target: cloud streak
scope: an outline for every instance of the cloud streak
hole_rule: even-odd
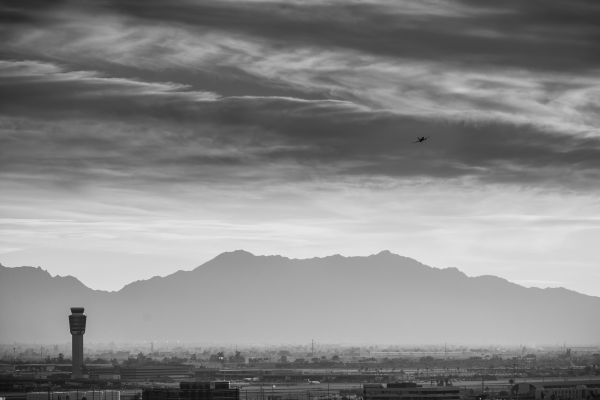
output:
[[[220,96],[215,93],[193,90],[187,85],[169,82],[150,82],[121,78],[106,77],[91,71],[65,71],[57,65],[37,62],[4,62],[0,66],[0,84],[10,100],[2,106],[12,114],[3,125],[5,155],[2,159],[6,171],[22,168],[28,156],[43,161],[31,165],[39,172],[56,166],[66,172],[76,163],[76,173],[89,172],[83,181],[112,169],[119,173],[105,176],[109,179],[118,179],[120,173],[148,172],[140,174],[151,180],[153,170],[169,179],[194,180],[200,178],[188,167],[214,166],[206,176],[236,177],[235,168],[245,169],[249,166],[266,169],[275,164],[302,166],[318,174],[351,175],[380,175],[396,177],[427,176],[442,178],[473,177],[492,182],[521,182],[586,187],[588,179],[597,179],[600,141],[595,135],[575,135],[554,125],[551,131],[543,130],[544,126],[494,118],[455,119],[416,113],[379,109],[348,100],[298,98],[286,96]],[[419,148],[411,142],[416,135],[435,135],[435,141]],[[45,142],[43,158],[35,147]],[[38,127],[20,132],[20,124]],[[563,168],[564,179],[556,179],[556,171]],[[236,178],[247,179],[249,174],[242,173]],[[27,117],[45,121],[32,123]],[[76,182],[78,178],[71,175],[70,180]]]

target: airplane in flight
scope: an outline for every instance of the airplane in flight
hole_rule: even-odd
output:
[[[412,143],[421,143],[427,140],[429,138],[424,136],[423,136],[421,137],[417,137],[417,140]]]

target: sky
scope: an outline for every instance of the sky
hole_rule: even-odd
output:
[[[193,268],[223,252],[237,249],[302,258],[331,255],[368,255],[386,249],[436,267],[456,267],[471,276],[496,275],[526,286],[563,287],[600,297],[600,51],[600,3],[595,0],[389,0],[262,0],[35,0],[0,0],[0,263],[6,266],[39,265],[54,274],[73,275],[94,289],[117,290],[131,281]],[[413,143],[421,135],[429,138],[424,143]]]

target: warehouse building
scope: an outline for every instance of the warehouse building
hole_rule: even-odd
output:
[[[228,381],[217,381],[215,382],[181,382],[179,389],[169,388],[153,388],[143,390],[142,396],[142,400],[239,400],[239,388],[231,388]]]
[[[376,384],[365,384],[363,387],[363,399],[366,400],[459,400],[462,398],[460,388],[451,386],[443,386],[423,387],[411,382],[402,382],[400,383]]]
[[[520,400],[600,400],[600,379],[594,379],[580,380],[575,379],[571,380],[558,380],[532,381],[519,383],[514,385],[511,390],[513,398]]]

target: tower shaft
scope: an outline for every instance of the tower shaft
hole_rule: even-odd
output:
[[[83,374],[83,335],[72,335],[72,377],[76,379],[78,378],[82,378]]]

